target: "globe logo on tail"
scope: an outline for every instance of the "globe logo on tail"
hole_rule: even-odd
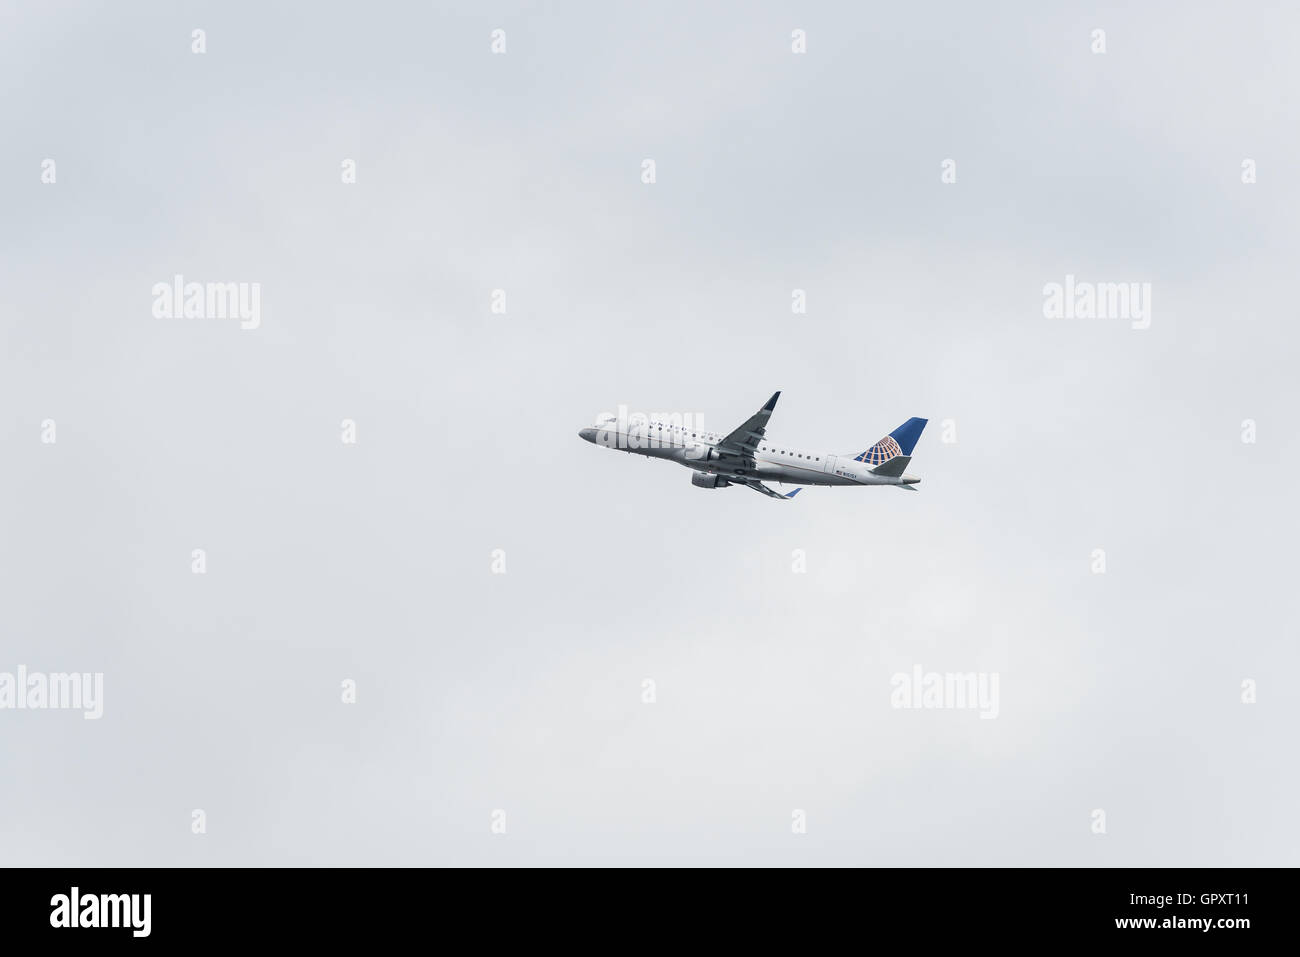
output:
[[[863,462],[872,466],[882,464],[890,459],[903,454],[898,442],[891,436],[886,436],[869,449],[856,457],[855,461]]]

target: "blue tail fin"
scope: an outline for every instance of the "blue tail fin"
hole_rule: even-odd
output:
[[[874,467],[900,455],[910,456],[928,420],[923,418],[912,417],[879,441],[869,449],[853,459]]]

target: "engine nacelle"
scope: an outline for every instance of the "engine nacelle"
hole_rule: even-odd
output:
[[[685,458],[690,461],[703,463],[720,460],[722,456],[715,447],[698,443],[690,443],[685,450]]]
[[[699,472],[694,472],[691,477],[692,484],[698,487],[705,488],[721,488],[728,487],[731,483],[716,474],[710,474]]]

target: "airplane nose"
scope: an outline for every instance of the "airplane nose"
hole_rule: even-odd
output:
[[[579,437],[586,441],[590,442],[594,444],[596,440],[597,432],[596,428],[589,427],[581,429],[578,433]]]

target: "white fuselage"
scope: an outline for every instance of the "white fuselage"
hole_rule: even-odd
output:
[[[870,466],[854,460],[854,456],[804,450],[780,441],[765,437],[754,453],[753,467],[734,471],[725,463],[717,461],[717,444],[725,437],[719,434],[652,420],[648,426],[624,423],[600,425],[591,430],[594,436],[583,435],[593,443],[622,451],[670,460],[705,473],[714,473],[724,478],[734,476],[801,485],[843,486],[862,485],[912,485],[920,480],[911,475],[885,476],[873,474]]]

